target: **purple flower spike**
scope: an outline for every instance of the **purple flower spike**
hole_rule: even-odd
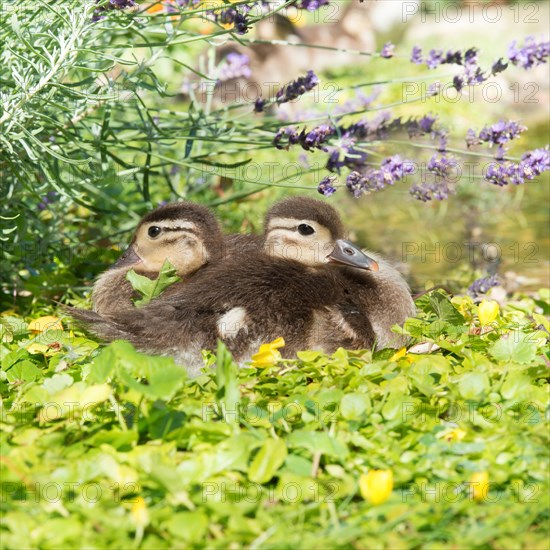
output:
[[[429,69],[434,69],[444,62],[443,51],[439,50],[432,49],[429,53],[428,57],[426,60],[426,64]]]
[[[265,100],[261,98],[257,98],[255,101],[254,106],[254,112],[255,112],[259,113],[264,111],[265,103],[266,105],[266,100]]]
[[[423,59],[422,50],[419,46],[414,46],[411,54],[411,58],[410,59],[412,63],[417,64],[421,64],[423,63]]]
[[[550,170],[550,155],[549,151],[546,147],[545,149],[537,149],[526,153],[522,156],[520,164],[523,173],[527,179],[533,179],[533,177],[541,174],[546,171]]]
[[[501,284],[499,279],[497,275],[489,275],[491,276],[484,277],[477,279],[469,286],[468,290],[468,294],[473,298],[477,298],[481,294],[485,294],[493,287],[498,286]]]
[[[483,142],[489,143],[491,145],[502,145],[518,137],[522,132],[526,130],[526,127],[520,125],[514,121],[507,121],[501,120],[493,125],[484,127],[479,134],[479,139]]]
[[[395,45],[390,42],[387,42],[383,47],[380,53],[381,58],[389,58],[393,57],[394,53]]]
[[[537,42],[533,36],[526,37],[523,47],[516,46],[517,42],[515,41],[510,44],[508,48],[508,57],[512,64],[519,66],[525,69],[529,69],[535,66],[546,63],[550,50],[550,41],[543,41]]]
[[[353,171],[347,177],[346,181],[346,185],[349,191],[357,198],[361,196],[365,190],[365,179],[359,172]]]
[[[318,192],[323,195],[327,197],[332,195],[337,191],[333,184],[337,181],[335,176],[326,176],[318,185]]]
[[[300,77],[294,81],[290,82],[277,92],[276,97],[277,103],[280,104],[288,102],[298,98],[318,85],[319,79],[312,70],[309,70],[305,77]]]
[[[300,0],[298,6],[300,9],[304,9],[310,11],[315,11],[322,7],[322,6],[330,4],[330,0]]]
[[[222,82],[239,78],[251,78],[251,70],[249,65],[250,61],[249,56],[235,52],[230,52],[225,58],[219,70],[218,77],[218,82]]]

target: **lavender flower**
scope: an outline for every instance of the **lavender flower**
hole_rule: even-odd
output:
[[[394,155],[383,160],[381,164],[380,173],[383,181],[391,186],[396,182],[404,178],[406,175],[414,173],[415,169],[413,161],[404,160],[403,161],[399,155]]]
[[[251,78],[251,70],[249,64],[249,56],[235,52],[230,52],[225,58],[223,65],[220,67],[218,75],[218,83],[243,77],[244,78]]]
[[[383,58],[389,58],[393,57],[394,53],[395,45],[390,42],[387,42],[383,47],[379,55]]]
[[[265,100],[260,97],[256,99],[254,105],[254,112],[255,112],[259,113],[264,111],[264,108],[266,104],[266,100]]]
[[[297,78],[295,81],[292,81],[279,90],[276,95],[276,100],[279,105],[296,99],[305,93],[313,89],[319,83],[319,79],[312,70],[308,70],[306,76]]]
[[[516,46],[517,42],[516,40],[509,45],[507,54],[509,59],[514,65],[522,67],[525,69],[530,69],[531,67],[546,63],[550,50],[550,42],[542,40],[538,43],[532,35],[526,38],[523,48]]]
[[[316,11],[321,7],[330,3],[330,0],[300,0],[297,7],[303,9],[310,11]]]
[[[468,294],[473,298],[477,298],[481,294],[486,294],[490,288],[497,286],[501,284],[499,279],[497,275],[489,275],[489,276],[476,279],[468,288]]]
[[[248,31],[249,27],[248,15],[253,6],[254,5],[240,5],[236,7],[231,7],[218,11],[210,11],[209,14],[215,21],[224,25],[228,25],[233,24],[235,29],[238,34],[244,34]]]
[[[337,191],[333,184],[337,181],[335,176],[326,176],[318,185],[318,192],[323,195],[327,197],[332,195]]]
[[[346,186],[348,189],[354,196],[356,198],[360,197],[363,193],[365,189],[365,179],[360,173],[356,171],[352,171],[346,178]]]
[[[410,59],[412,63],[417,64],[421,64],[423,63],[423,59],[422,50],[419,46],[414,46],[412,50],[411,57]]]
[[[493,125],[484,127],[480,132],[478,137],[482,142],[486,142],[491,145],[502,145],[518,137],[522,132],[526,130],[526,127],[520,125],[514,121],[507,121],[501,120]]]
[[[522,155],[520,165],[522,165],[522,169],[527,179],[533,179],[527,175],[532,173],[533,177],[537,176],[549,170],[550,170],[550,156],[548,148],[542,148],[527,152]]]
[[[510,184],[518,185],[522,184],[527,180],[531,180],[550,169],[550,155],[548,149],[539,149],[525,153],[522,157],[520,163],[506,162],[494,162],[489,165],[484,176],[486,180],[493,184],[501,187]]]
[[[416,184],[412,186],[409,191],[414,198],[421,201],[426,202],[430,201],[434,199],[439,200],[443,200],[447,199],[451,191],[446,182],[442,181],[443,182],[430,183]]]
[[[315,149],[314,148],[326,150],[322,145],[333,135],[335,131],[334,127],[324,124],[315,128],[307,133],[303,132],[305,136],[301,137],[300,135],[300,143],[305,150]]]
[[[445,155],[440,155],[434,154],[428,162],[427,167],[428,171],[436,175],[437,178],[447,179],[451,172],[451,171],[457,164],[456,160],[453,157],[449,157]]]
[[[508,63],[504,62],[503,58],[499,58],[493,65],[491,70],[491,74],[494,75],[504,71],[508,66]]]
[[[49,191],[43,196],[41,201],[38,205],[38,209],[41,211],[47,209],[48,205],[54,202],[58,199],[59,195],[58,192],[54,191]]]
[[[426,65],[429,69],[434,69],[444,62],[443,50],[438,50],[432,49],[429,54],[425,61]]]
[[[279,129],[273,140],[273,144],[276,148],[281,150],[286,149],[288,150],[289,146],[295,144],[299,142],[299,135],[297,131],[290,127]]]
[[[136,6],[135,0],[109,0],[109,3],[95,8],[92,18],[92,22],[96,22],[104,18],[104,15],[100,15],[104,12],[111,10],[120,10]],[[96,4],[99,4],[101,0],[96,0]]]
[[[420,47],[414,45],[410,59],[412,63],[417,64],[425,63],[429,69],[434,69],[443,64],[450,64],[463,66],[465,71],[460,75],[456,75],[453,79],[454,87],[459,91],[466,85],[474,85],[482,83],[488,78],[478,65],[478,60],[477,49],[470,48],[464,52],[460,50],[449,50],[445,53],[440,49],[434,49],[430,50],[429,54],[424,58]]]

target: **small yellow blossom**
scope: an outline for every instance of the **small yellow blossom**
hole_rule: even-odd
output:
[[[252,356],[252,365],[260,368],[272,366],[282,358],[278,348],[284,347],[285,343],[284,339],[281,337],[269,343],[261,345],[258,352]]]
[[[478,315],[481,326],[486,326],[490,324],[498,317],[499,311],[499,306],[496,301],[492,301],[483,300],[478,307]]]
[[[469,480],[471,491],[471,496],[474,500],[478,501],[483,500],[487,497],[489,486],[489,477],[487,471],[477,472],[472,475]]]
[[[26,346],[27,351],[32,354],[36,354],[40,353],[44,354],[49,351],[49,349],[47,345],[35,342],[33,342]]]
[[[136,501],[133,504],[131,510],[131,514],[136,525],[142,528],[148,525],[149,521],[149,515],[146,503],[142,497],[137,497]]]
[[[444,439],[449,442],[461,441],[466,435],[466,431],[459,428],[451,428],[438,433],[437,437]]]
[[[31,321],[28,325],[28,330],[34,333],[40,333],[49,330],[63,330],[63,326],[59,318],[52,316],[44,316]]]
[[[474,303],[471,297],[467,296],[454,296],[451,301],[457,308],[460,313],[465,317],[469,316],[474,306]]]
[[[388,360],[397,362],[400,359],[406,356],[407,351],[406,347],[403,347],[395,353],[392,356],[392,357]]]
[[[391,470],[371,470],[366,474],[362,474],[359,480],[359,484],[361,495],[372,504],[376,505],[384,503],[391,495],[393,487],[393,474]]]

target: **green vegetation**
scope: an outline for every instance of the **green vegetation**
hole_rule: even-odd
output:
[[[347,352],[341,349],[331,357],[307,350],[296,359],[271,366],[238,368],[222,347],[217,352],[216,370],[190,381],[171,359],[137,354],[128,343],[116,342],[100,350],[97,343],[56,324],[49,330],[29,335],[21,317],[5,317],[13,337],[2,347],[2,545],[6,548],[73,548],[77,547],[142,548],[204,547],[313,548],[546,548],[548,499],[547,360],[544,355],[548,323],[537,311],[549,312],[549,293],[541,291],[533,298],[517,294],[500,312],[480,313],[467,297],[450,299],[438,291],[416,301],[423,312],[404,326],[415,342],[431,342],[440,349]],[[389,499],[377,505],[363,498],[358,488],[360,476],[374,469],[392,470],[395,485]],[[488,486],[473,475],[487,472]],[[41,329],[56,320],[44,318]]]

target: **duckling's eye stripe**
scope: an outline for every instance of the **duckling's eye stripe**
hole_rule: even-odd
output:
[[[273,226],[269,228],[269,232],[273,231],[274,230],[296,231],[298,230],[298,226],[291,227],[287,226]]]
[[[170,232],[177,231],[190,233],[196,236],[199,234],[196,230],[190,228],[178,227],[162,227],[163,231]]]

